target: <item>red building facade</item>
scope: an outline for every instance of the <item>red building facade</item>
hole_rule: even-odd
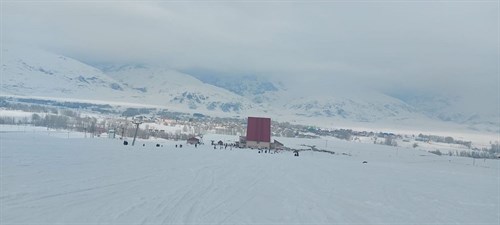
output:
[[[246,143],[247,141],[247,147],[254,148],[270,148],[271,136],[271,118],[252,117],[248,117],[247,130]]]

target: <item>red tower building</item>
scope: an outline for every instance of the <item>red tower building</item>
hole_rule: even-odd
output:
[[[269,118],[252,117],[248,117],[246,142],[248,148],[265,148],[269,149],[271,142],[271,119]]]

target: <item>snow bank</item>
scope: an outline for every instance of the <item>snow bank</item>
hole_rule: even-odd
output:
[[[299,157],[294,157],[290,151],[277,154],[260,154],[255,150],[236,149],[214,150],[211,145],[189,146],[182,142],[159,140],[137,141],[136,146],[124,146],[120,140],[100,138],[57,138],[42,132],[18,132],[3,130],[0,137],[1,207],[1,224],[168,224],[397,224],[497,224],[499,220],[499,163],[495,160],[476,161],[474,165],[471,159],[454,157],[436,156],[422,151],[335,140],[283,139],[282,143],[318,145],[339,152],[349,152],[352,156],[303,151]],[[228,136],[206,135],[203,139],[232,139]],[[183,148],[175,148],[175,144],[184,144]],[[155,147],[156,142],[164,147]]]

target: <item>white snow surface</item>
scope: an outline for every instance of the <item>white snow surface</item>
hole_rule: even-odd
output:
[[[290,152],[259,154],[256,150],[238,149],[214,150],[211,145],[189,146],[182,142],[162,140],[138,140],[135,146],[123,146],[121,139],[85,138],[79,133],[71,134],[39,128],[0,126],[0,188],[0,224],[500,224],[500,186],[499,161],[431,155],[425,151],[335,140],[279,139],[288,146],[313,145],[335,151],[335,155],[304,150],[297,158]],[[237,140],[234,136],[205,135],[204,140]],[[184,144],[183,148],[175,148],[175,144]],[[163,147],[154,147],[158,143]]]
[[[26,46],[10,45],[2,47],[2,61],[0,90],[0,94],[4,95],[37,96],[43,96],[79,98],[83,96],[87,99],[123,100],[124,92],[133,92],[134,90],[119,86],[117,81],[111,78],[97,69],[72,58],[39,49],[30,48]]]

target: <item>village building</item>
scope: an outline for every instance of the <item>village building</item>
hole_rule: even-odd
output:
[[[284,144],[283,144],[280,142],[276,140],[275,139],[273,143],[271,143],[271,149],[282,150],[284,149]]]
[[[246,136],[241,136],[240,135],[239,140],[240,141],[236,142],[236,145],[240,148],[246,148],[247,144],[246,146]]]
[[[271,118],[252,117],[248,117],[247,129],[246,142],[246,147],[250,148],[265,149],[271,149]]]
[[[199,139],[195,137],[190,137],[192,138],[187,139],[187,144],[192,144],[190,145],[199,144],[200,142],[200,140]]]
[[[110,129],[112,130],[108,130],[108,138],[113,139],[116,137],[116,133],[114,129]]]

